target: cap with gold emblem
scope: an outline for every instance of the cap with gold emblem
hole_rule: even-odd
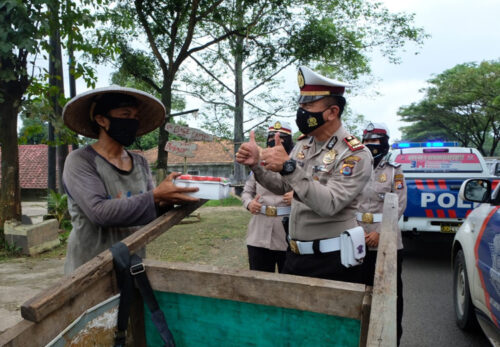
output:
[[[272,124],[268,129],[268,133],[280,132],[281,133],[288,135],[292,135],[292,132],[290,124],[286,122],[281,121],[277,121],[273,123]]]
[[[366,127],[363,132],[363,141],[366,140],[387,138],[390,138],[390,135],[388,127],[383,123],[376,123],[370,122]]]
[[[300,90],[300,95],[298,103],[307,103],[315,101],[327,96],[343,96],[346,87],[352,87],[349,84],[339,81],[327,78],[304,66],[300,66],[298,72],[298,83]]]

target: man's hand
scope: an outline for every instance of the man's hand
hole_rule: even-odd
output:
[[[292,201],[294,192],[293,191],[289,191],[291,192],[286,193],[283,195],[283,199],[284,203],[288,205],[289,206],[290,206]]]
[[[247,208],[252,214],[257,215],[260,213],[262,205],[258,200],[260,199],[260,195],[258,193],[253,200],[248,204]]]
[[[379,239],[380,234],[378,232],[374,231],[371,232],[365,235],[365,242],[367,246],[372,247],[378,247]]]
[[[259,154],[262,149],[258,146],[255,140],[255,136],[254,131],[250,131],[250,141],[242,144],[236,154],[236,161],[241,164],[249,166],[253,166],[258,164],[260,155]]]
[[[275,146],[271,148],[263,149],[261,156],[261,165],[263,165],[265,169],[273,171],[278,172],[282,171],[284,162],[290,159],[288,154],[282,144],[280,137],[279,132],[275,132]]]
[[[185,194],[198,191],[200,189],[197,187],[179,187],[174,185],[173,180],[182,174],[178,172],[173,172],[158,185],[153,191],[154,199],[155,203],[160,204],[180,204],[188,202],[195,202],[200,200]]]

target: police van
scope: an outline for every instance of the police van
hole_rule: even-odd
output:
[[[390,161],[400,164],[404,173],[407,186],[407,207],[399,222],[400,227],[402,231],[415,233],[426,232],[455,233],[468,215],[477,204],[460,199],[458,195],[461,185],[466,179],[475,178],[492,178],[484,159],[478,150],[474,148],[459,147],[457,142],[401,142],[392,145]],[[499,181],[496,179],[493,183],[493,189]]]

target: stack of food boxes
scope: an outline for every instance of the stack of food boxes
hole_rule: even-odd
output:
[[[201,176],[185,175],[181,175],[174,180],[174,184],[180,187],[198,187],[199,191],[193,193],[189,193],[189,195],[197,198],[211,200],[223,199],[228,197],[230,192],[230,183],[228,179],[223,177]]]

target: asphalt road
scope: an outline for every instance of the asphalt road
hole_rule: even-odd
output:
[[[408,347],[446,346],[461,347],[476,347],[490,346],[489,342],[481,331],[470,333],[463,332],[456,326],[454,312],[452,292],[453,283],[450,256],[453,235],[434,234],[422,235],[411,238],[404,238],[403,282],[404,302],[403,325],[403,335],[401,341],[401,346]]]

